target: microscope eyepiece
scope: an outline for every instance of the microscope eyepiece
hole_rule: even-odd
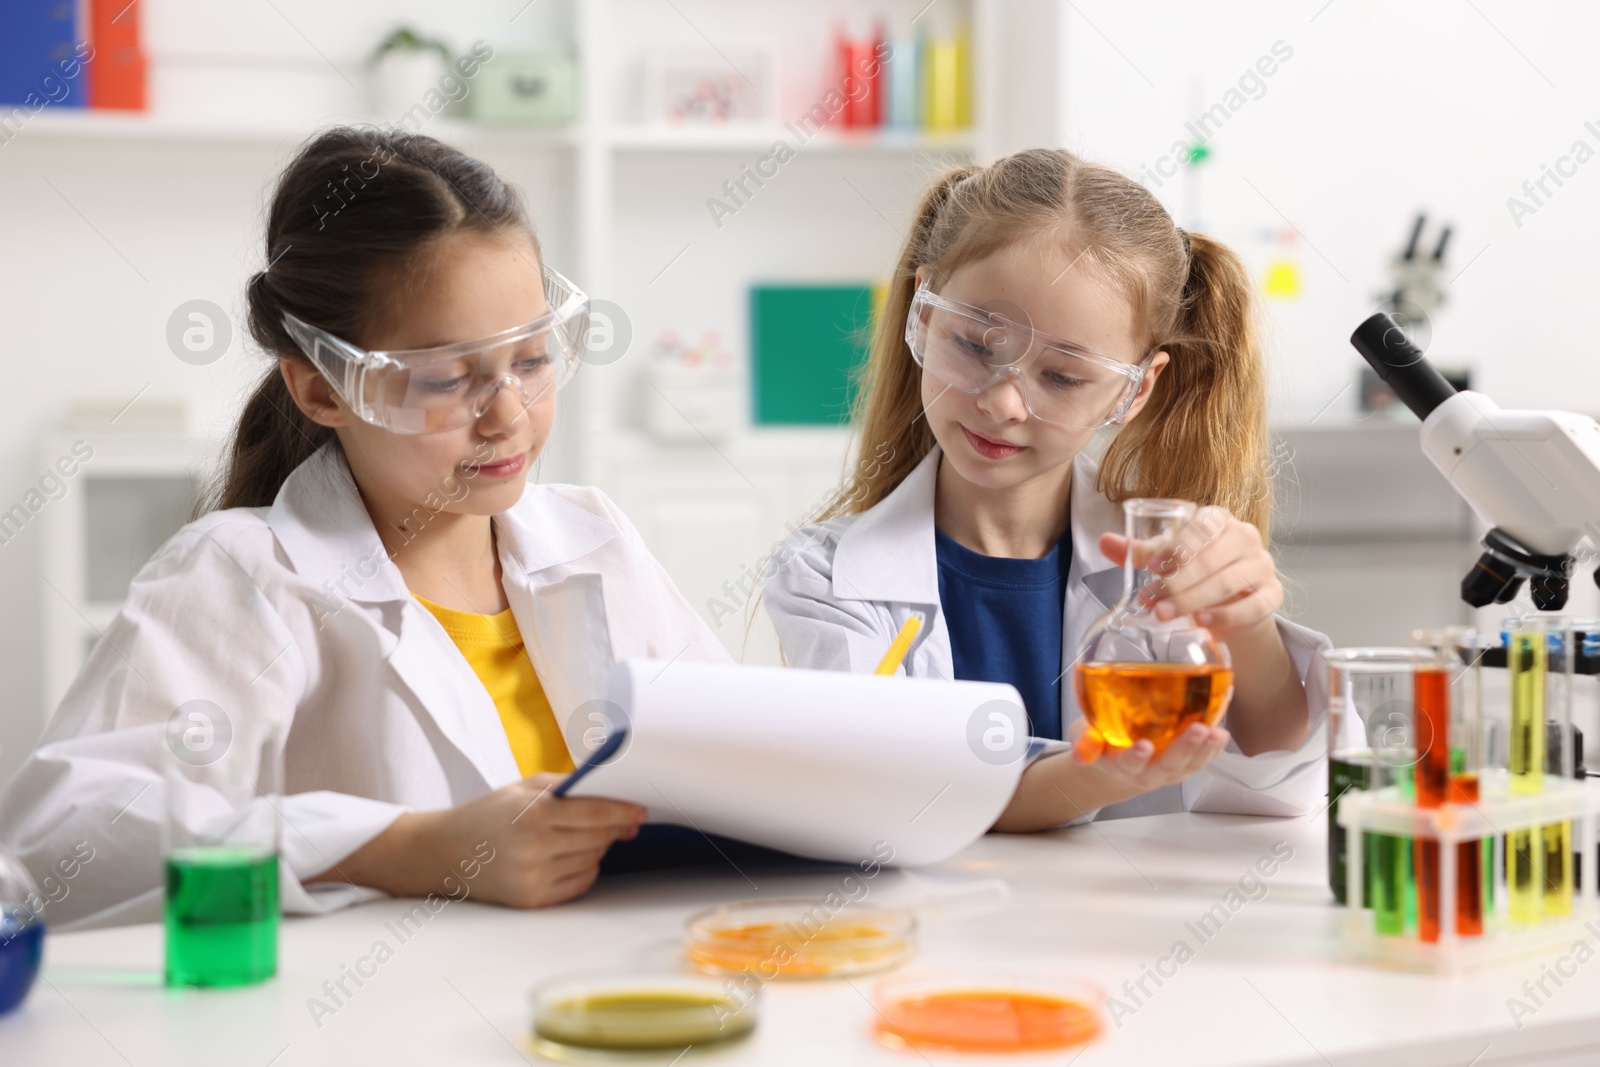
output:
[[[1426,359],[1423,353],[1410,339],[1392,315],[1380,312],[1371,316],[1359,326],[1351,337],[1352,344],[1380,378],[1419,419],[1424,419],[1441,403],[1457,391]]]

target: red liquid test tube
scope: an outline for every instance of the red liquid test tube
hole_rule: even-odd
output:
[[[1449,739],[1450,687],[1449,674],[1441,667],[1418,668],[1414,675],[1414,698],[1416,710],[1416,742],[1419,753],[1415,776],[1415,795],[1418,808],[1438,808],[1445,800],[1449,782],[1450,758]],[[1415,866],[1417,885],[1419,938],[1426,942],[1435,942],[1439,939],[1440,919],[1440,862],[1438,841],[1418,838],[1415,843]]]

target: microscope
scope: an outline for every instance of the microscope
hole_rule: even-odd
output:
[[[1590,542],[1589,561],[1600,546],[1600,425],[1590,418],[1568,412],[1504,410],[1482,393],[1457,390],[1438,373],[1391,315],[1379,312],[1361,323],[1350,342],[1399,400],[1421,419],[1422,450],[1480,518],[1492,525],[1482,542],[1483,554],[1461,582],[1461,597],[1473,608],[1511,601],[1526,579],[1534,605],[1541,611],[1558,611],[1565,605],[1576,553],[1586,536]],[[1582,733],[1573,728],[1574,748],[1564,750],[1554,722],[1547,724],[1550,770],[1585,778]],[[1600,653],[1593,648],[1595,634],[1579,633],[1571,668],[1578,675],[1600,676]],[[1488,667],[1507,667],[1505,646],[1486,649],[1481,663]]]
[[[1474,608],[1513,600],[1525,579],[1536,608],[1554,612],[1565,606],[1575,555],[1587,535],[1591,549],[1600,548],[1600,425],[1590,418],[1569,412],[1504,410],[1482,393],[1456,390],[1426,359],[1392,315],[1379,312],[1360,324],[1350,341],[1379,377],[1421,421],[1421,442],[1424,453],[1479,516],[1492,527],[1482,541],[1484,552],[1460,585],[1463,599]]]

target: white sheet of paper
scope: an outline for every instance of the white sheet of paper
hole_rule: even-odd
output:
[[[582,779],[569,795],[618,798],[648,806],[651,820],[687,826],[812,858],[854,863],[893,851],[892,864],[911,866],[944,860],[986,832],[1011,798],[1025,763],[1028,739],[1022,700],[1012,685],[779,668],[628,659],[613,668],[608,697],[631,733],[620,753]]]

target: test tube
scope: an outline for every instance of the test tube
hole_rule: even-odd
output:
[[[1507,667],[1511,692],[1511,717],[1509,747],[1510,790],[1513,794],[1530,795],[1542,792],[1545,769],[1545,704],[1548,658],[1546,620],[1536,617],[1518,617],[1505,621]],[[1510,919],[1519,923],[1536,921],[1543,914],[1544,856],[1543,843],[1535,841],[1535,830],[1527,829],[1507,833],[1506,856]]]
[[[1415,678],[1415,700],[1417,711],[1417,743],[1420,755],[1416,765],[1415,796],[1417,808],[1438,809],[1444,801],[1449,778],[1448,761],[1449,673],[1444,663],[1419,666]],[[1418,905],[1418,931],[1421,941],[1438,941],[1440,920],[1440,858],[1438,841],[1419,837],[1414,842],[1414,864]]]
[[[1573,620],[1562,618],[1547,619],[1548,633],[1547,647],[1548,667],[1545,700],[1545,770],[1558,780],[1570,778],[1574,764],[1571,703],[1576,650]],[[1543,873],[1542,912],[1548,916],[1570,916],[1573,908],[1574,872],[1571,820],[1563,820],[1540,827]]]
[[[1381,931],[1399,934],[1418,928],[1418,903],[1414,864],[1414,849],[1412,839],[1404,837],[1390,836],[1380,838],[1378,844],[1383,862],[1393,867],[1392,882],[1398,895],[1399,913],[1387,922],[1391,928]],[[1393,774],[1401,797],[1414,803],[1414,762],[1406,762],[1394,767]],[[1415,761],[1415,749],[1408,748],[1394,754],[1393,758]]]
[[[1412,742],[1412,696],[1414,671],[1426,653],[1413,647],[1356,647],[1330,650],[1325,655],[1330,667],[1329,852],[1330,885],[1339,902],[1347,902],[1347,835],[1337,821],[1339,797],[1350,789],[1407,788],[1416,748]],[[1363,906],[1372,908],[1375,931],[1387,935],[1403,934],[1407,925],[1407,901],[1411,898],[1411,841],[1397,836],[1364,831],[1362,844]]]
[[[1448,803],[1475,806],[1480,799],[1482,770],[1485,765],[1485,736],[1482,709],[1482,656],[1484,643],[1475,632],[1464,628],[1453,628],[1445,632],[1439,647],[1451,670],[1450,695],[1450,770],[1446,796]],[[1456,848],[1454,908],[1455,932],[1462,936],[1481,936],[1486,902],[1492,898],[1492,837],[1457,843]]]
[[[1446,802],[1475,803],[1479,797],[1476,766],[1470,775],[1465,772],[1468,756],[1467,747],[1456,743],[1469,737],[1471,732],[1461,721],[1471,707],[1470,684],[1476,677],[1466,674],[1462,653],[1471,650],[1474,643],[1471,632],[1458,628],[1414,631],[1412,640],[1423,656],[1414,673],[1415,731],[1415,801],[1420,809],[1438,809]],[[1414,845],[1418,936],[1425,942],[1438,942],[1444,917],[1441,913],[1442,898],[1453,898],[1454,928],[1457,933],[1475,935],[1482,932],[1478,841],[1456,846],[1452,892],[1443,893],[1440,844],[1436,839],[1417,838]],[[1452,774],[1453,764],[1460,764],[1463,772]]]

